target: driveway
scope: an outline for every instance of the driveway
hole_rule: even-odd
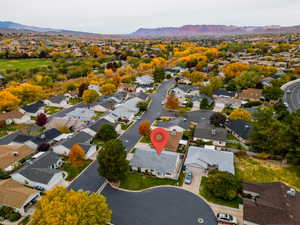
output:
[[[139,192],[128,192],[112,188],[109,184],[108,184],[102,193],[107,199],[109,206],[113,213],[112,216],[112,224],[119,225],[199,225],[198,220],[203,220],[203,225],[217,225],[214,213],[207,203],[198,196],[180,188],[170,187],[159,187]]]
[[[182,187],[184,188],[184,189],[189,191],[193,193],[198,195],[199,193],[200,186],[201,182],[203,176],[205,176],[205,173],[200,171],[201,170],[194,170],[189,172],[192,172],[193,176],[192,183],[190,184],[185,184],[184,182]]]

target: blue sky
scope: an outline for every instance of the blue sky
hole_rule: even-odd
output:
[[[74,0],[1,0],[0,9],[0,20],[12,21],[28,25],[40,26],[44,27],[69,29],[107,34],[117,34],[130,33],[141,27],[148,28],[170,26],[180,26],[188,24],[214,24],[237,25],[295,25],[300,24],[300,0],[179,0]]]

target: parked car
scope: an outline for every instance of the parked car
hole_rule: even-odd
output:
[[[191,184],[192,182],[192,173],[188,173],[185,177],[184,183],[187,184]]]
[[[136,120],[140,120],[142,118],[139,116],[135,116],[134,119]]]
[[[220,223],[226,223],[234,225],[237,225],[237,219],[233,216],[229,214],[225,213],[218,213],[217,216],[217,221]]]

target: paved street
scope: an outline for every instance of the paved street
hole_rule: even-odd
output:
[[[288,85],[287,86],[285,90],[285,95],[284,93],[283,101],[287,103],[288,105],[288,109],[290,112],[294,112],[300,109],[300,81],[294,81],[294,82]],[[288,94],[288,89],[291,92],[289,93]]]
[[[201,224],[206,225],[217,225],[213,211],[200,197],[180,188],[170,187],[161,187],[150,189],[140,192],[130,192],[118,190],[113,188],[108,184],[102,193],[107,197],[108,203],[113,213],[112,219],[112,223],[116,225],[197,225]],[[199,223],[200,220],[203,219],[203,223]]]

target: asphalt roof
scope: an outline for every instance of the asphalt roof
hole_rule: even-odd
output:
[[[225,126],[232,131],[237,134],[244,139],[248,139],[252,128],[252,125],[248,122],[241,120],[230,120],[226,122]]]
[[[26,106],[22,108],[25,112],[34,113],[36,113],[40,108],[44,106],[44,103],[41,101],[37,101],[39,102],[36,102],[32,104]]]
[[[180,117],[176,117],[178,118],[174,118],[168,121],[162,122],[158,122],[158,123],[157,127],[168,128],[172,127],[173,126],[178,126],[182,128],[187,130],[188,128],[189,130],[189,122],[186,118]]]
[[[85,132],[82,131],[78,133],[72,137],[68,139],[63,143],[61,144],[64,146],[69,149],[75,144],[86,143],[90,142],[92,138],[93,137]]]
[[[90,128],[90,129],[96,132],[98,132],[102,126],[102,125],[107,124],[109,124],[115,127],[117,125],[115,124],[114,124],[104,118],[100,118],[102,119],[98,120],[88,127]]]
[[[215,90],[213,94],[215,95],[222,96],[235,97],[236,93],[237,92],[224,90],[222,89],[218,89],[220,90]]]
[[[20,132],[17,132],[13,133],[9,135],[5,136],[1,138],[0,139],[0,144],[3,145],[11,143],[17,136],[21,134]]]
[[[59,103],[66,99],[67,97],[65,95],[61,94],[59,95],[57,95],[50,98],[48,100],[54,103]]]
[[[227,138],[227,133],[226,129],[217,127],[216,128],[211,126],[205,126],[199,125],[195,128],[194,137],[199,138],[213,140],[221,141],[225,141]]]
[[[131,158],[130,165],[133,167],[138,167],[148,169],[152,169],[156,171],[158,171],[162,173],[167,173],[176,174],[176,163],[180,155],[180,154],[173,152],[167,151],[163,151],[159,156],[154,149],[148,148],[137,148],[132,159]]]
[[[199,147],[191,146],[190,146],[188,150],[188,153],[185,161],[185,165],[196,164],[203,165],[203,161],[212,166],[217,165],[219,170],[222,171],[226,171],[230,173],[235,174],[234,161],[234,155],[232,152],[228,152],[216,150],[207,149]]]

